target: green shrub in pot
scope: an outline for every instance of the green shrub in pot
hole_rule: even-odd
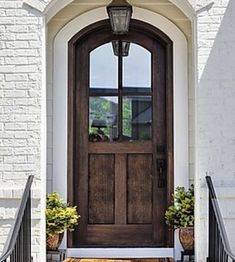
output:
[[[191,187],[187,190],[183,187],[177,187],[174,194],[173,193],[172,205],[168,207],[168,208],[165,213],[165,216],[166,224],[175,229],[179,228],[180,229],[179,234],[179,238],[184,250],[191,250],[193,249],[194,241],[194,234],[193,230],[194,224],[194,203],[195,205],[194,188],[192,184]],[[182,243],[186,241],[188,243]]]
[[[47,248],[51,250],[56,250],[58,247],[62,239],[64,231],[66,230],[70,231],[70,232],[74,230],[75,227],[78,223],[79,217],[80,217],[77,212],[77,207],[64,202],[57,192],[52,192],[54,193],[47,194],[46,211],[45,210],[46,218],[46,226],[47,244]],[[54,243],[54,241],[57,241],[58,239],[58,243]]]

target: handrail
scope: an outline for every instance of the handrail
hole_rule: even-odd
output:
[[[209,191],[209,254],[208,261],[212,262],[216,261],[220,262],[221,261],[228,261],[228,258],[233,259],[231,260],[235,262],[235,255],[232,251],[229,242],[224,223],[222,217],[217,198],[211,177],[206,175],[206,179]],[[214,243],[210,243],[210,241],[214,241]],[[222,244],[222,246],[219,245]]]
[[[31,186],[33,181],[33,177],[31,174],[28,178],[18,209],[16,214],[14,223],[11,229],[4,247],[2,254],[0,258],[0,262],[5,262],[9,257],[14,255],[13,261],[18,262],[16,261],[22,261],[27,262],[31,260],[31,231],[30,233],[31,225],[31,201],[30,196],[31,192]],[[23,251],[27,250],[30,256],[26,257],[26,255],[21,252],[19,260],[17,260],[17,252],[21,247]],[[26,239],[28,242],[24,243],[23,239]],[[26,224],[30,227],[27,231]]]

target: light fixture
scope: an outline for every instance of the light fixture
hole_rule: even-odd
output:
[[[121,43],[122,50],[121,54],[123,57],[127,57],[129,55],[130,43],[131,42],[123,41]],[[119,42],[118,40],[114,40],[113,42],[112,40],[113,51],[115,56],[119,56]]]
[[[132,13],[132,6],[125,0],[113,0],[107,7],[107,12],[109,16],[112,29],[112,30],[114,34],[122,35],[128,33],[129,29],[129,26]]]

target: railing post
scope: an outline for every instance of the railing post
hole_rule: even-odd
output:
[[[209,214],[208,223],[209,221],[208,230],[208,255],[207,262],[226,262],[230,261],[235,262],[235,256],[231,251],[231,250],[223,221],[216,195],[211,178],[211,177],[207,176],[206,179],[209,190],[209,209],[208,216]],[[230,258],[232,260],[227,260]]]
[[[0,262],[31,262],[31,195],[30,191],[33,179],[33,176],[29,176],[20,204],[18,208],[14,223],[9,234],[8,238],[3,251],[3,255],[0,258]]]

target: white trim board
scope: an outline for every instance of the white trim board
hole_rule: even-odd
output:
[[[68,248],[66,253],[67,257],[88,258],[155,258],[174,257],[174,249],[172,248],[92,248],[86,249],[88,248],[82,248],[72,249]]]
[[[46,15],[46,19],[48,23],[60,10],[61,10],[66,6],[70,4],[73,0],[51,0],[50,2],[43,11]],[[179,0],[169,0],[170,2],[176,6],[192,21],[195,16],[195,11],[189,0],[183,0],[185,1]],[[30,5],[36,6],[36,2],[37,0],[23,0],[23,2],[27,2],[29,1],[33,3],[34,1],[35,3],[33,4]]]
[[[78,32],[82,29],[91,24],[99,21],[108,18],[105,7],[101,7],[85,13],[79,16],[63,27],[57,35],[54,42],[53,87],[53,190],[59,192],[66,201],[67,198],[67,103],[68,63],[68,41]],[[134,7],[133,10],[133,18],[150,24],[156,27],[165,33],[173,42],[173,62],[174,66],[173,70],[174,74],[173,78],[174,90],[174,179],[175,186],[183,186],[188,187],[188,171],[189,167],[188,150],[188,68],[187,45],[187,41],[183,33],[168,19],[158,14],[148,10]],[[179,257],[180,245],[175,237],[175,248]],[[125,253],[125,248],[122,249]],[[122,251],[119,255],[121,256]]]

